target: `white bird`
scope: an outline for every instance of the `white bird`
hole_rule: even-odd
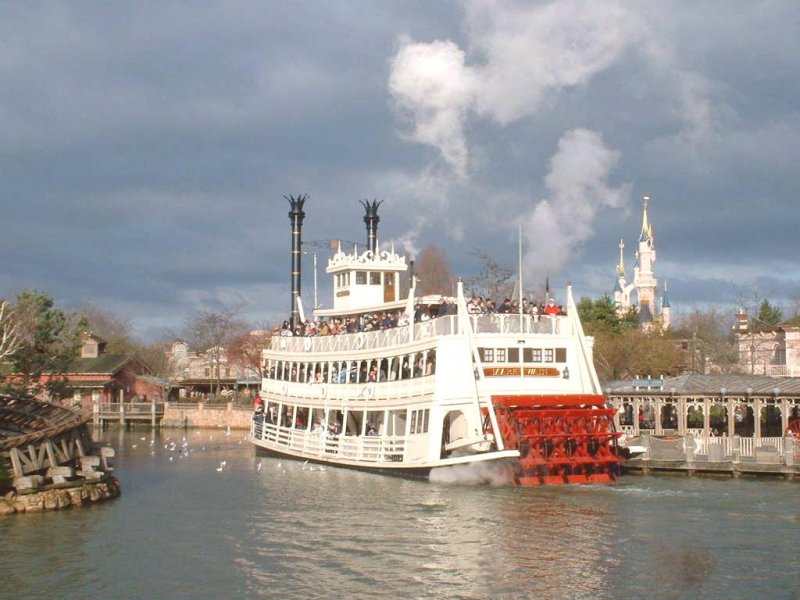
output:
[[[226,433],[225,435],[228,436],[232,435],[231,434],[230,426],[227,426]]]
[[[278,462],[276,466],[276,468],[280,469],[281,467],[281,462]]]
[[[286,474],[286,470],[285,469],[281,472],[285,475]]]
[[[173,460],[173,456],[170,456],[169,459],[170,462],[174,461]]]
[[[262,462],[259,462],[257,466],[257,471],[261,471],[263,466]]]
[[[313,471],[315,470],[313,464],[309,469],[309,471]]]
[[[224,467],[222,466],[221,466],[216,469],[217,472],[221,472],[222,471]]]
[[[137,444],[132,444],[131,448],[132,447],[133,448],[137,448]]]
[[[141,436],[140,441],[145,441],[146,439],[146,437],[142,437]]]
[[[321,471],[326,471],[325,467],[324,466],[320,466],[319,469]]]
[[[150,442],[150,446],[153,446],[154,444],[154,440],[151,440]]]
[[[227,465],[227,464],[226,460],[222,460],[224,461],[221,461],[220,466],[224,466],[223,467]]]

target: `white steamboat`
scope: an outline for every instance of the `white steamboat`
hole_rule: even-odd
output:
[[[343,252],[340,244],[325,269],[333,278],[333,309],[317,310],[302,335],[287,335],[302,319],[299,264],[304,197],[291,199],[292,243],[292,324],[273,338],[271,348],[263,352],[264,377],[260,395],[263,402],[254,417],[250,439],[259,452],[332,465],[407,476],[470,470],[494,480],[504,477],[518,485],[605,482],[614,480],[619,460],[610,409],[606,408],[592,360],[592,340],[584,335],[569,286],[562,314],[474,314],[459,281],[455,299],[416,297],[413,276],[408,296],[399,298],[400,274],[408,270],[405,258],[392,250],[377,251],[377,203],[365,203],[368,240],[366,251]]]

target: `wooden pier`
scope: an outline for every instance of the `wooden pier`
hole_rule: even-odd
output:
[[[165,406],[164,402],[151,402],[107,403],[95,402],[92,407],[92,421],[94,426],[101,426],[110,422],[116,422],[123,426],[132,423],[142,423],[149,424],[153,427],[159,426],[164,416]]]

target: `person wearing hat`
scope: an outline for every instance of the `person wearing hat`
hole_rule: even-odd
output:
[[[555,302],[554,298],[550,298],[547,303],[544,310],[545,314],[554,316],[559,314],[559,309]]]

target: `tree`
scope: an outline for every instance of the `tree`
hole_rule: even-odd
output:
[[[450,296],[454,294],[454,278],[450,270],[447,259],[443,251],[433,245],[428,245],[423,249],[418,257],[416,275],[418,279],[416,295],[425,295],[434,294]]]
[[[72,392],[63,375],[77,355],[81,333],[85,330],[86,322],[74,314],[64,312],[56,307],[53,299],[43,293],[33,290],[25,290],[17,296],[13,315],[19,346],[10,359],[12,375],[7,377],[3,388],[6,393],[19,396],[36,397],[46,393],[50,398],[61,399],[69,396]]]
[[[764,298],[760,305],[756,321],[760,327],[776,327],[782,322],[782,312],[780,308],[771,304],[768,299]]]
[[[5,300],[0,299],[0,361],[14,354],[19,346],[19,340],[17,334],[17,325],[13,320],[12,313]]]
[[[500,263],[486,251],[481,249],[476,249],[470,253],[478,260],[480,267],[479,274],[468,280],[469,292],[475,295],[480,295],[498,302],[502,299],[513,295],[516,271],[505,265]]]
[[[246,329],[245,324],[238,320],[239,309],[223,307],[222,309],[215,311],[203,309],[194,311],[186,320],[185,324],[186,336],[191,346],[197,349],[204,350],[209,358],[209,366],[212,377],[216,379],[215,394],[219,395],[221,387],[221,363],[226,344]]]
[[[231,340],[228,345],[228,357],[229,363],[239,366],[244,370],[256,373],[260,380],[263,376],[263,369],[262,354],[263,350],[271,348],[272,334],[267,328],[266,330],[258,330],[242,333]]]
[[[577,306],[579,316],[585,332],[590,335],[594,335],[600,332],[608,332],[619,333],[624,330],[638,327],[638,315],[633,307],[620,316],[615,303],[607,294],[593,301],[587,297],[582,297]]]
[[[157,384],[161,390],[161,401],[168,401],[171,390],[178,386],[178,366],[174,360],[168,357],[167,353],[170,348],[168,342],[160,341],[138,347],[137,354],[147,366],[151,375],[155,378]]]
[[[131,322],[93,304],[87,303],[79,308],[78,312],[87,323],[87,329],[104,340],[106,344],[106,351],[110,353],[118,353],[128,355],[138,354],[141,346],[134,341]]]
[[[704,373],[708,370],[715,372],[727,373],[736,371],[738,366],[738,354],[735,339],[730,327],[730,316],[726,313],[722,313],[716,308],[696,308],[688,314],[677,319],[672,329],[672,335],[677,342],[685,346],[686,352],[685,360],[687,369],[693,373],[697,372]]]

